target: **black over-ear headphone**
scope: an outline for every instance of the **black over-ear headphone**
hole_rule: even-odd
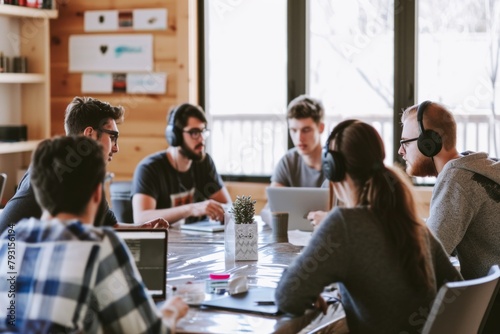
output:
[[[341,152],[334,150],[330,150],[329,146],[332,140],[336,139],[336,147],[339,147],[343,131],[348,127],[353,124],[357,122],[357,120],[347,120],[349,121],[344,121],[342,125],[335,128],[329,136],[325,145],[323,149],[322,156],[322,170],[327,179],[333,182],[340,182],[345,178],[346,168],[345,158]]]
[[[174,147],[181,146],[183,142],[182,130],[175,125],[176,121],[177,115],[183,112],[183,110],[187,109],[190,105],[185,103],[178,106],[171,111],[168,120],[167,126],[165,130],[165,135],[166,139],[170,145]]]
[[[440,135],[436,131],[429,129],[424,128],[423,120],[423,116],[425,109],[433,102],[429,101],[424,101],[418,106],[417,113],[417,120],[419,127],[420,134],[417,141],[417,145],[419,150],[424,156],[429,157],[433,157],[441,151],[442,147],[442,139]]]

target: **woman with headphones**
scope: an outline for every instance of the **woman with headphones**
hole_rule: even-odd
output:
[[[311,241],[301,254],[284,273],[276,291],[276,301],[281,311],[298,315],[315,306],[326,311],[326,305],[320,294],[325,287],[333,283],[338,283],[340,295],[346,314],[347,324],[351,333],[397,333],[402,332],[415,333],[421,330],[439,287],[447,281],[461,280],[461,276],[451,264],[441,245],[428,230],[425,224],[418,216],[410,185],[398,170],[384,166],[385,152],[381,137],[372,126],[357,120],[347,120],[338,124],[331,133],[323,152],[323,171],[332,183],[336,196],[344,203],[344,207],[336,207],[332,210],[314,233]]]

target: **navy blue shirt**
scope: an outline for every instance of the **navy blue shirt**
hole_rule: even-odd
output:
[[[8,202],[0,215],[0,234],[7,229],[8,224],[15,224],[25,218],[32,218],[30,217],[40,218],[42,214],[42,210],[36,201],[33,189],[30,180],[30,171],[28,170],[23,177],[19,184],[15,194]],[[108,226],[113,226],[118,222],[114,214],[109,208],[104,196],[103,195],[104,206],[102,211],[106,213],[103,221],[103,225]],[[101,217],[102,213],[98,213],[96,217]],[[99,225],[97,222],[95,225]]]

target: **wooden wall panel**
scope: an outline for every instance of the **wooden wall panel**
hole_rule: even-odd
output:
[[[129,136],[134,137],[163,138],[166,125],[166,117],[170,107],[176,103],[176,99],[163,96],[148,95],[144,96],[139,95],[135,96],[128,95],[108,96],[95,95],[96,98],[106,101],[114,105],[122,105],[125,109],[125,113],[124,122],[118,126],[120,133],[120,140]],[[60,135],[64,134],[64,115],[66,108],[72,97],[52,97],[52,112],[51,125],[52,135]]]
[[[67,70],[67,63],[56,63],[52,65],[51,74],[51,96],[53,97],[76,96],[81,95],[81,73],[69,73]],[[165,96],[172,98],[177,97],[178,86],[177,82],[178,78],[176,71],[177,64],[173,62],[155,62],[155,71],[160,72],[167,72],[167,90]],[[132,94],[128,95],[130,99],[140,99],[136,96],[141,96],[141,94]],[[111,94],[105,96],[111,96],[118,95],[120,94]]]
[[[157,61],[165,61],[176,62],[177,58],[177,46],[178,42],[174,32],[168,30],[162,33],[142,31],[132,32],[115,32],[117,33],[104,32],[101,34],[153,34],[153,39],[154,53],[153,55],[155,66]],[[69,60],[69,54],[68,50],[69,44],[69,36],[76,35],[86,34],[82,29],[78,31],[67,31],[65,30],[56,34],[52,33],[51,36],[51,62],[67,68]]]
[[[125,107],[125,122],[119,126],[120,132],[119,146],[120,150],[108,167],[111,172],[115,173],[115,180],[130,179],[137,164],[144,156],[167,147],[164,132],[167,112],[172,106],[185,102],[197,103],[197,86],[198,82],[196,69],[197,59],[197,45],[196,36],[196,0],[74,0],[59,3],[59,19],[51,21],[51,135],[64,134],[63,122],[66,106],[74,97],[84,95],[81,91],[81,73],[68,73],[68,50],[69,36],[75,34],[86,34],[83,30],[83,15],[86,10],[132,9],[143,8],[166,8],[168,12],[168,29],[161,31],[135,31],[103,32],[98,34],[118,34],[131,33],[152,34],[154,39],[154,72],[167,72],[167,93],[162,95],[92,94],[85,94],[113,104],[119,104]]]
[[[265,189],[270,183],[259,183],[237,182],[224,182],[233,200],[234,201],[238,195],[249,195],[257,201],[256,206],[256,213],[259,214],[264,206],[267,202],[267,197]],[[415,186],[413,188],[417,206],[418,213],[421,218],[425,218],[429,217],[430,201],[432,194],[433,187],[425,187]]]
[[[267,196],[265,190],[266,187],[269,186],[269,183],[260,183],[238,182],[224,182],[230,194],[233,201],[236,199],[236,196],[242,196],[240,195],[250,196],[257,201],[255,206],[256,210],[256,214],[260,214],[262,209],[267,202]]]
[[[130,1],[92,1],[72,0],[72,3],[64,5],[59,8],[60,18],[58,21],[62,27],[63,25],[65,31],[73,34],[81,33],[83,29],[84,11],[89,10],[102,10],[117,9],[122,10],[140,8],[168,8],[167,19],[168,31],[171,31],[175,33],[176,21],[177,20],[176,13],[176,0],[160,1],[138,1],[134,0]]]
[[[73,98],[55,98],[52,94],[51,103],[51,129],[52,135],[62,135],[65,133],[64,128],[64,116],[66,108],[69,103]]]
[[[415,186],[414,189],[414,193],[417,204],[417,208],[419,216],[422,218],[428,218],[430,213],[430,202],[432,195],[433,187],[425,186]]]
[[[120,137],[118,142],[120,151],[115,155],[113,156],[113,160],[109,163],[107,168],[109,172],[115,173],[115,180],[128,180],[132,179],[133,173],[138,163],[146,156],[155,152],[166,149],[167,147],[166,141],[162,138],[127,137],[123,138]]]

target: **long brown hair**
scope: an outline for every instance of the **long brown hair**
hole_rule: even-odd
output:
[[[394,245],[403,267],[408,274],[410,279],[416,286],[427,290],[432,289],[434,280],[430,265],[426,260],[427,244],[427,228],[422,220],[418,218],[416,206],[409,181],[402,175],[402,171],[384,166],[385,152],[383,142],[379,134],[371,125],[355,120],[349,120],[339,123],[333,131],[329,143],[333,142],[333,151],[337,151],[343,156],[345,171],[353,180],[358,197],[357,204],[367,206],[379,219],[380,223]]]

